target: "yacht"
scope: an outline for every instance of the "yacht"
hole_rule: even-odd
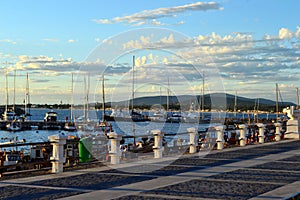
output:
[[[57,120],[57,113],[54,111],[51,111],[47,112],[44,118],[44,122],[56,122]]]
[[[6,125],[6,129],[9,131],[13,131],[14,132],[23,130],[22,129],[22,127],[20,122],[16,120],[13,120],[13,121],[9,123]]]
[[[12,110],[5,110],[5,111],[2,116],[3,116],[3,120],[7,121],[11,121],[16,119],[16,113]]]

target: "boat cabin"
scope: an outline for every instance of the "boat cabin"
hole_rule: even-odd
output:
[[[56,122],[57,120],[57,113],[53,111],[49,111],[51,112],[47,112],[44,118],[44,121],[47,122]]]

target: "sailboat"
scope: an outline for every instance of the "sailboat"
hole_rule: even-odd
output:
[[[170,102],[170,93],[169,78],[168,76],[168,80],[167,95],[167,117],[166,122],[169,123],[180,123],[182,121],[182,117],[180,112],[170,112],[169,106]]]
[[[200,114],[199,123],[202,124],[209,124],[211,120],[211,117],[207,116],[204,115],[205,107],[204,108],[205,102],[204,103],[205,99],[205,95],[204,97],[205,90],[204,92],[205,86],[205,75],[203,70],[202,77],[202,91],[201,102],[201,106],[199,106],[200,108]],[[199,100],[200,102],[200,99]]]
[[[84,100],[85,100],[84,105],[84,115],[76,119],[77,123],[77,128],[83,131],[94,131],[94,127],[95,126],[91,125],[91,120],[89,118],[89,95],[90,81],[90,77],[88,74],[88,80],[86,80],[86,76],[84,76],[84,91],[85,95]]]
[[[104,76],[104,72],[102,75],[102,118],[103,119],[99,120],[99,124],[97,124],[96,128],[95,126],[95,131],[102,131],[106,133],[108,132],[112,132],[112,124],[107,122],[106,120],[105,103],[105,93]]]
[[[17,116],[15,112],[15,94],[16,88],[15,90],[16,80],[16,70],[14,73],[14,95],[13,108],[11,109],[8,108],[8,88],[8,71],[6,71],[6,107],[5,111],[3,115],[4,120],[9,121],[6,125],[6,129],[9,131],[20,131],[21,129],[21,123],[18,121]]]
[[[3,120],[8,121],[10,121],[15,120],[16,114],[14,110],[14,109],[9,108],[9,98],[8,83],[8,68],[6,71],[6,101],[5,110],[2,116],[3,116]]]
[[[67,131],[76,131],[77,129],[73,120],[73,72],[72,74],[72,79],[71,83],[72,81],[71,88],[71,95],[70,110],[70,119],[69,123],[67,120],[64,126],[64,130]]]
[[[25,119],[27,119],[27,117],[31,117],[32,115],[30,113],[30,105],[31,107],[30,99],[30,95],[29,91],[30,93],[29,84],[29,76],[27,72],[26,79],[26,87],[25,92],[24,107],[24,115],[22,117]]]
[[[132,73],[132,95],[131,106],[130,119],[134,122],[141,122],[150,121],[150,119],[146,116],[138,112],[134,111],[134,107],[135,91],[135,87],[134,89],[135,85],[135,56],[133,56],[133,60]]]

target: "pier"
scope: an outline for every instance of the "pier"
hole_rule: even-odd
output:
[[[49,122],[41,121],[23,121],[19,122],[18,122],[21,126],[21,130],[30,130],[34,129],[41,130],[63,130],[66,122],[64,121]],[[1,130],[5,130],[7,129],[6,125],[11,123],[13,121],[0,121],[0,128]]]
[[[204,199],[292,199],[292,197],[299,195],[300,181],[300,140],[281,140],[276,142],[272,142],[227,148],[220,150],[214,150],[210,152],[201,151],[191,154],[185,154],[179,157],[168,156],[160,158],[140,159],[135,162],[123,161],[116,165],[107,164],[106,166],[99,167],[83,170],[72,171],[56,174],[15,179],[1,181],[1,198],[20,198],[27,199],[38,198],[85,199],[133,199]]]

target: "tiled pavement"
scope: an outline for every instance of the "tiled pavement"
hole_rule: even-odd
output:
[[[119,169],[109,167],[109,166],[77,171],[26,178],[1,181],[0,195],[0,199],[56,199],[60,198],[67,199],[160,199],[283,199],[288,198],[300,191],[300,140],[287,140],[274,143],[259,144],[227,149],[220,151],[213,151],[203,157],[201,152],[194,155],[186,155],[176,159],[171,158],[167,158],[156,160],[152,159],[138,163],[134,163],[130,162],[119,165]]]

